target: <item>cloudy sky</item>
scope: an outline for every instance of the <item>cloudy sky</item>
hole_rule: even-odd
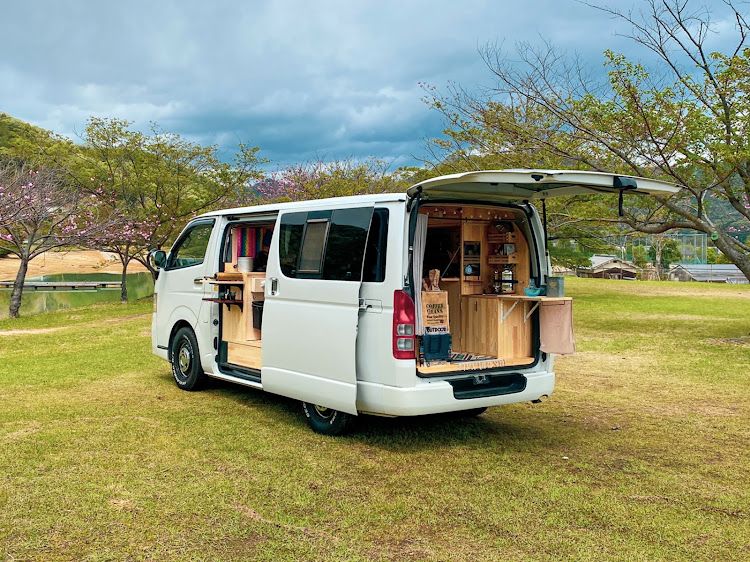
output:
[[[229,158],[240,141],[260,146],[262,154],[276,166],[319,159],[379,157],[398,165],[413,164],[424,152],[424,139],[440,135],[441,119],[422,102],[421,82],[441,87],[454,80],[470,90],[491,84],[491,77],[478,54],[480,46],[496,41],[510,47],[519,41],[541,42],[542,37],[600,67],[604,48],[633,51],[632,43],[616,34],[629,31],[624,24],[573,0],[347,0],[212,0],[161,0],[118,2],[99,0],[0,0],[3,45],[0,51],[0,111],[75,139],[91,116],[124,118],[145,131],[151,122],[202,144],[218,144]],[[618,0],[619,7],[640,1]]]

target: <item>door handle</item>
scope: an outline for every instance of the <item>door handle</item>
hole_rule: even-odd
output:
[[[193,282],[195,283],[193,284],[203,284],[203,278],[195,278]]]
[[[276,295],[278,292],[278,279],[276,278],[271,278],[269,279],[270,283],[270,295]]]

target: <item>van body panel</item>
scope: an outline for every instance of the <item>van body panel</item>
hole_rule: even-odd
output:
[[[265,300],[263,315],[263,333],[275,335],[263,338],[263,363],[261,375],[265,390],[356,415],[356,355],[360,305],[361,280],[338,280],[292,277],[285,275],[280,260],[280,233],[282,228],[276,227],[273,234],[266,273]],[[328,206],[332,211],[358,209],[369,212],[370,222],[374,208],[372,203],[339,204]],[[320,224],[321,218],[307,218],[305,230],[312,224]],[[313,276],[312,269],[302,269],[302,257],[299,258],[300,273]],[[361,279],[364,253],[358,265],[354,264]],[[292,213],[279,213],[279,223],[283,223],[285,216]],[[327,256],[327,250],[322,250],[320,256]]]
[[[272,367],[263,366],[261,378],[264,390],[298,400],[357,415],[356,399],[357,383],[335,379],[297,370],[293,371]]]
[[[404,228],[405,204],[402,200],[393,202],[376,204],[376,209],[388,209],[388,230],[386,254],[385,278],[380,282],[362,282],[360,296],[363,300],[364,310],[360,310],[358,325],[359,331],[356,344],[356,365],[357,381],[369,381],[389,385],[397,385],[398,381],[396,364],[400,362],[392,356],[393,295],[395,290],[403,289],[404,267],[403,258],[405,234]],[[415,363],[411,361],[411,375],[415,370]]]
[[[615,193],[622,191],[660,195],[668,195],[678,192],[679,188],[673,184],[666,182],[600,172],[572,171],[568,170],[523,170],[522,169],[458,173],[427,180],[410,188],[407,192],[411,197],[420,192],[429,199],[451,199],[460,198],[489,201],[508,201],[539,200],[557,196],[602,193]]]
[[[173,327],[180,322],[187,322],[195,332],[201,353],[206,352],[206,347],[199,344],[210,335],[210,323],[211,309],[203,300],[211,289],[205,282],[205,277],[216,268],[217,241],[218,235],[215,220],[202,219],[193,221],[186,226],[167,257],[167,265],[175,260],[174,249],[196,228],[211,228],[202,261],[194,265],[178,266],[172,265],[161,271],[155,285],[155,291],[158,309],[166,311],[166,314],[155,314],[156,345],[168,348],[171,342],[169,340]],[[210,354],[208,360],[202,358],[201,362],[204,368],[210,368]]]
[[[555,372],[543,371],[525,374],[526,386],[522,392],[479,398],[461,400],[454,398],[453,387],[445,380],[421,380],[414,386],[407,388],[390,386],[361,381],[358,385],[358,407],[361,412],[391,416],[410,416],[443,413],[535,400],[552,394],[554,388]]]

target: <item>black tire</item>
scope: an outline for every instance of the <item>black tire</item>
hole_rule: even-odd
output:
[[[342,435],[346,430],[353,416],[347,413],[317,405],[311,404],[306,402],[302,402],[303,409],[307,422],[311,429],[317,433],[325,435],[334,436]]]
[[[172,342],[171,349],[171,359],[172,373],[175,381],[178,387],[184,390],[190,391],[199,390],[205,381],[206,376],[202,369],[200,362],[200,357],[196,338],[192,330],[187,327],[182,327],[176,334]]]

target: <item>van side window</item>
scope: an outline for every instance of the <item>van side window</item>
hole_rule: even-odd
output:
[[[382,282],[385,280],[388,225],[389,213],[388,209],[380,208],[375,208],[373,215],[365,255],[363,277],[363,281],[368,282]]]
[[[203,264],[210,236],[213,229],[213,221],[197,224],[184,233],[171,250],[167,269],[173,269],[187,267]]]
[[[279,251],[280,266],[283,274],[287,277],[295,278],[296,274],[302,241],[302,236],[307,218],[307,212],[296,212],[283,214],[280,224]]]
[[[302,238],[301,252],[299,262],[298,273],[307,275],[318,276],[321,274],[323,267],[323,259],[326,247],[326,242],[330,225],[330,221],[326,219],[308,219],[306,223]]]
[[[287,277],[338,280],[360,281],[362,277],[362,268],[372,213],[372,208],[354,208],[329,211],[315,211],[283,214],[280,223],[279,254],[282,273]]]
[[[371,208],[356,208],[352,209],[339,209],[334,211],[331,221],[331,226],[325,258],[323,278],[329,280],[360,281],[365,250],[372,213]]]

